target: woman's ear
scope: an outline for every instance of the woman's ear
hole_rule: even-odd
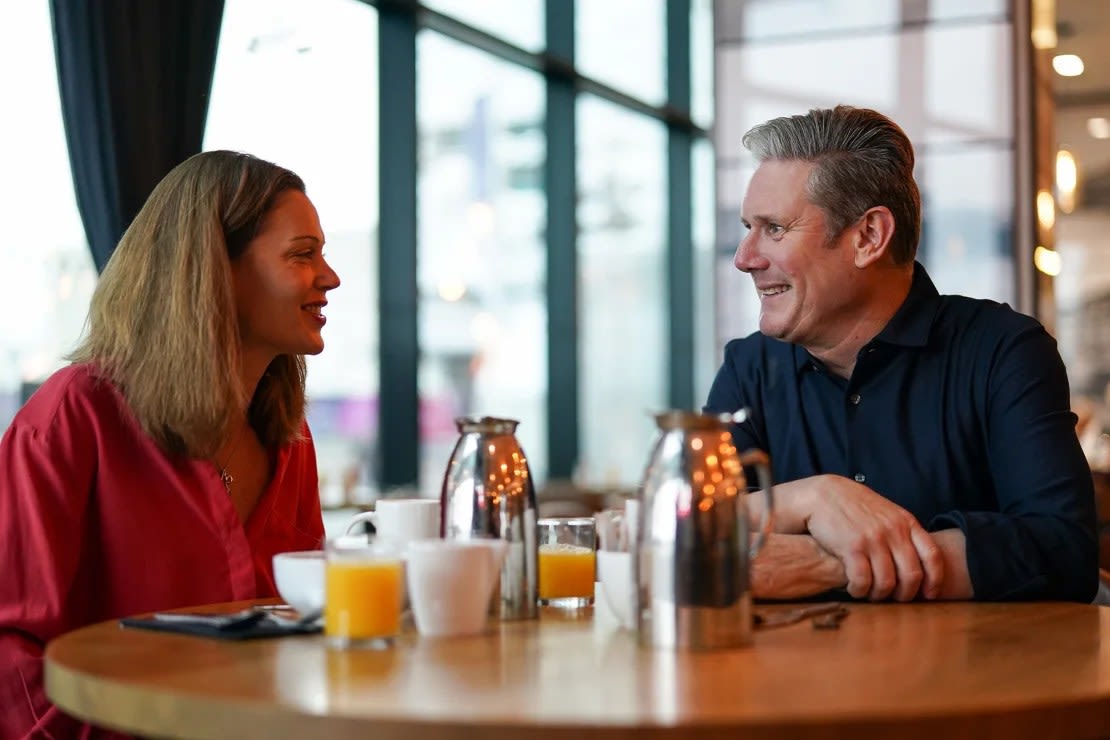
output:
[[[889,245],[894,233],[895,225],[893,215],[886,206],[876,206],[867,210],[854,226],[855,231],[854,250],[854,263],[857,268],[864,268],[874,263],[887,254]]]

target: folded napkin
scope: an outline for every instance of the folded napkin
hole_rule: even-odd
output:
[[[319,633],[323,628],[318,618],[309,621],[286,619],[259,609],[250,609],[232,614],[192,614],[176,612],[155,613],[149,617],[128,617],[120,620],[121,626],[229,640],[241,640],[291,635]]]

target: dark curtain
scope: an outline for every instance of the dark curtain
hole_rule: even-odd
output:
[[[97,269],[102,270],[122,234],[159,180],[173,167],[201,149],[224,4],[224,0],[50,0],[62,110],[77,202]]]

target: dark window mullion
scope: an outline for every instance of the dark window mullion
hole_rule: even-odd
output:
[[[694,361],[695,349],[694,326],[691,165],[692,137],[689,128],[668,125],[667,188],[667,210],[666,277],[668,330],[666,358],[662,358],[667,368],[669,406],[675,408],[692,408],[694,404]],[[690,23],[690,0],[666,0],[666,42],[667,106],[688,116],[691,104]]]
[[[579,445],[578,380],[579,369],[576,229],[576,136],[575,93],[573,77],[549,73],[546,78],[545,128],[546,152],[544,179],[547,206],[546,229],[546,291],[548,326],[548,388],[547,405],[549,478],[570,478],[577,462]],[[547,55],[566,69],[574,69],[575,0],[546,0],[546,33]]]
[[[416,486],[419,472],[418,323],[416,178],[417,174],[416,49],[415,5],[381,2],[378,15],[379,43],[379,177],[380,211],[379,236],[379,327],[380,381],[378,433],[382,492],[398,486]]]

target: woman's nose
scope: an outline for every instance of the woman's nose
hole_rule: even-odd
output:
[[[323,263],[324,269],[320,277],[321,287],[325,290],[331,290],[340,286],[341,282],[337,273],[326,260]]]

